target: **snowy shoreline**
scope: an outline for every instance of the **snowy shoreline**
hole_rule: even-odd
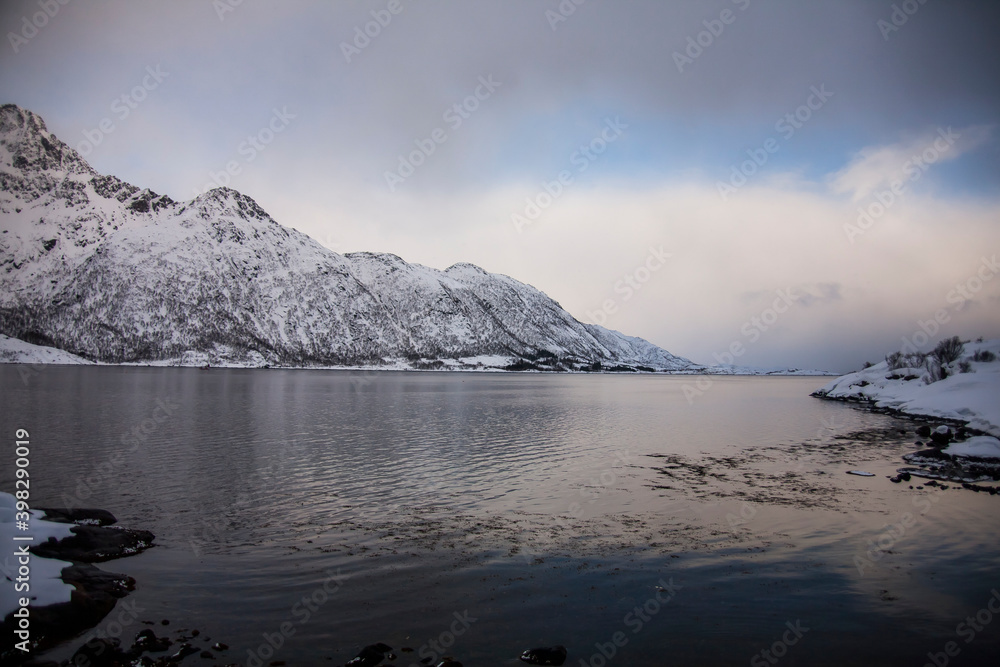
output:
[[[945,364],[942,371],[933,357],[927,356],[927,366],[901,365],[927,355],[912,354],[894,358],[891,366],[888,360],[858,371],[838,377],[812,394],[821,398],[862,403],[875,409],[903,415],[934,419],[964,426],[969,429],[987,435],[1000,437],[1000,340],[966,342],[958,357]]]
[[[750,376],[804,376],[831,377],[832,373],[818,370],[716,366],[671,370],[626,365],[591,371],[537,367],[517,367],[525,361],[517,356],[485,355],[452,359],[386,359],[379,365],[307,365],[299,366],[267,364],[263,357],[245,360],[237,360],[223,352],[219,355],[192,351],[178,357],[168,359],[117,363],[95,362],[56,348],[32,344],[0,333],[0,363],[39,365],[76,365],[122,367],[209,368],[248,369],[333,370],[373,372],[388,371],[543,373],[578,374],[721,375]]]

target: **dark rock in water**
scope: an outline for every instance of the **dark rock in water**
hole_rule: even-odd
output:
[[[226,650],[230,647],[224,643],[218,642],[212,646],[212,649],[216,651],[224,651]]]
[[[38,650],[42,650],[82,632],[98,623],[113,610],[118,599],[127,595],[135,587],[135,580],[125,575],[105,572],[92,565],[77,563],[63,569],[62,574],[63,581],[75,587],[70,602],[31,608],[31,632],[33,642],[37,642]],[[8,615],[2,625],[3,636],[13,636],[13,615]],[[0,651],[0,664],[5,664],[9,656],[5,648]]]
[[[155,537],[150,531],[127,529],[119,529],[99,526],[77,525],[70,529],[74,535],[57,541],[53,539],[30,548],[31,552],[42,557],[89,563],[100,562],[138,553],[152,546]]]
[[[559,646],[543,648],[535,648],[524,651],[520,657],[520,660],[529,664],[538,665],[562,665],[565,661],[567,657],[567,652],[564,646]]]
[[[177,652],[169,656],[168,660],[173,661],[179,661],[188,656],[200,652],[190,644],[184,643]]]
[[[165,651],[171,646],[172,642],[169,638],[162,637],[157,637],[153,631],[149,629],[142,629],[136,636],[133,644],[132,649],[139,652],[160,652]]]
[[[135,656],[121,651],[119,640],[112,638],[93,638],[77,650],[70,661],[71,665],[88,665],[92,667],[117,667],[121,665],[129,665]]]
[[[946,426],[940,426],[930,433],[930,439],[934,445],[941,447],[947,446],[952,440],[952,434],[950,429]]]
[[[931,432],[930,426],[926,424],[921,424],[916,430],[916,434],[922,438],[926,438],[930,436]]]
[[[117,523],[117,519],[113,514],[106,510],[98,509],[88,509],[78,508],[74,509],[60,508],[38,508],[45,513],[45,519],[50,521],[62,523],[73,523],[85,525],[107,526]]]
[[[374,667],[380,663],[384,658],[386,654],[392,651],[391,647],[383,643],[378,643],[364,647],[358,655],[346,664],[346,667]]]
[[[951,459],[951,457],[940,450],[941,449],[930,449],[920,450],[909,455],[904,455],[904,460],[909,460],[909,457],[913,457],[931,459],[944,460],[946,461]]]
[[[213,653],[207,650],[203,650],[200,654],[200,657],[204,659],[214,659],[215,657]]]

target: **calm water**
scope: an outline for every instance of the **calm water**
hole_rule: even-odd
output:
[[[886,481],[914,440],[912,423],[810,398],[823,378],[719,378],[689,402],[682,389],[696,380],[687,377],[420,373],[48,367],[39,371],[0,365],[3,396],[2,433],[25,427],[32,434],[32,494],[37,505],[80,505],[110,509],[124,525],[152,530],[159,547],[102,567],[134,576],[140,620],[172,620],[165,632],[188,627],[230,645],[229,661],[254,664],[249,652],[292,665],[342,664],[368,643],[414,648],[400,655],[397,666],[449,653],[469,665],[513,665],[526,647],[565,644],[569,664],[609,665],[772,664],[762,652],[784,665],[923,664],[953,641],[960,652],[949,665],[993,664],[1000,651],[1000,623],[980,612],[978,631],[959,625],[985,608],[1000,581],[1000,497],[960,490],[914,489]],[[13,490],[12,465],[2,464],[0,489]],[[844,474],[855,467],[877,473],[872,479]],[[128,640],[144,626],[135,621],[121,632]],[[98,630],[119,633],[109,617]],[[268,636],[281,647],[260,651]]]

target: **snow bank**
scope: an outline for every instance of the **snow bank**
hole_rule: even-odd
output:
[[[960,443],[953,443],[942,451],[949,455],[982,458],[1000,459],[1000,440],[990,436],[977,436]]]
[[[981,342],[966,343],[961,358],[949,366],[950,377],[928,384],[925,370],[921,368],[904,368],[891,370],[884,361],[869,368],[839,377],[813,394],[824,398],[871,401],[876,407],[897,410],[907,414],[963,421],[972,428],[1000,437],[1000,339]],[[990,362],[973,361],[973,354],[984,351],[992,352],[998,359]],[[962,374],[959,370],[961,362],[968,362],[972,371]]]
[[[63,569],[70,566],[70,562],[30,555],[30,592],[19,592],[14,589],[20,563],[13,553],[15,548],[23,544],[31,545],[42,543],[51,537],[58,540],[72,535],[72,524],[59,523],[43,520],[41,512],[31,510],[30,531],[17,530],[15,521],[16,501],[13,495],[0,491],[0,542],[11,547],[2,568],[4,576],[4,595],[0,596],[0,617],[5,617],[18,609],[18,597],[30,597],[32,607],[38,607],[70,601],[74,587],[62,581],[60,577]],[[14,536],[34,536],[33,542],[13,541]]]

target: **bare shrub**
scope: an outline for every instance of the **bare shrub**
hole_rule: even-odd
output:
[[[964,345],[957,335],[940,341],[931,354],[942,366],[952,363],[960,358],[964,350]]]
[[[895,370],[903,368],[919,368],[924,366],[927,355],[923,353],[918,352],[907,354],[900,351],[891,354],[886,357],[886,361],[890,370]]]
[[[988,350],[977,350],[973,355],[972,360],[978,362],[991,362],[996,361],[997,357],[992,351]]]

